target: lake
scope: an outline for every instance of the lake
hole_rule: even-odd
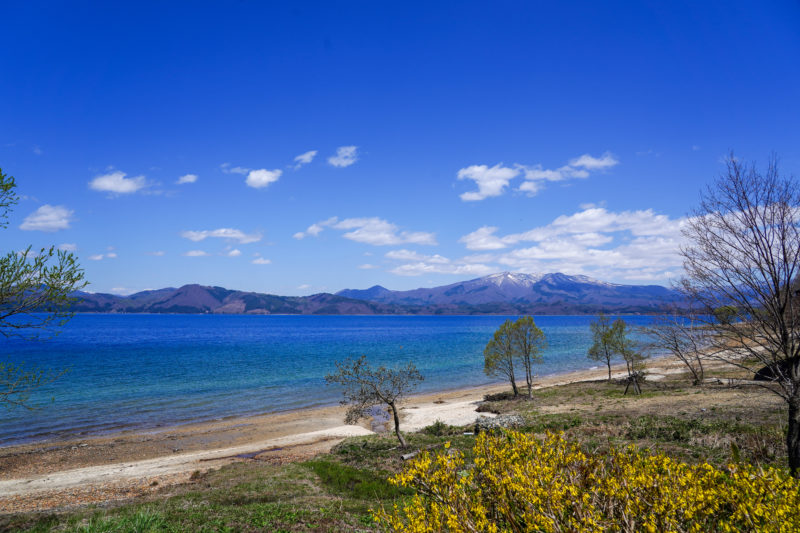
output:
[[[339,401],[339,390],[325,385],[324,375],[335,370],[334,361],[366,354],[370,363],[392,365],[413,362],[426,378],[418,392],[443,390],[498,382],[483,373],[483,349],[497,327],[509,316],[301,316],[77,314],[55,338],[46,341],[0,340],[0,349],[9,360],[43,368],[68,371],[55,381],[39,389],[32,398],[36,410],[7,409],[0,423],[0,446],[82,435],[94,435],[127,428],[152,428],[183,423],[333,404]],[[536,324],[545,332],[549,345],[537,370],[541,376],[597,366],[585,356],[592,339],[589,328],[592,316],[536,316]],[[631,325],[647,325],[652,319],[646,316],[624,317]]]

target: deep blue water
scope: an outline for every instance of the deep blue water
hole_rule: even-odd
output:
[[[325,384],[323,375],[334,370],[334,360],[365,354],[371,363],[391,365],[413,362],[426,378],[418,391],[424,392],[497,382],[483,374],[483,349],[497,327],[508,317],[494,316],[279,316],[86,314],[75,316],[56,338],[46,341],[0,340],[0,353],[14,362],[69,372],[39,390],[32,398],[35,410],[12,409],[4,412],[0,424],[0,445],[103,432],[132,427],[148,427],[333,404],[339,400],[338,390]],[[585,355],[590,343],[589,316],[544,316],[535,318],[550,343],[538,371],[540,376],[596,366]],[[624,318],[633,325],[649,324],[650,317],[636,316]]]

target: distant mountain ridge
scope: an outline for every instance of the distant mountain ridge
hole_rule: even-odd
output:
[[[512,308],[527,312],[554,314],[562,312],[592,313],[600,311],[617,312],[656,312],[680,301],[680,295],[675,291],[659,285],[642,286],[614,284],[578,275],[573,276],[560,273],[530,274],[503,272],[475,279],[443,286],[402,291],[392,291],[380,286],[375,286],[365,290],[341,290],[336,295],[387,304],[444,308],[455,307],[470,307],[492,313],[493,308]]]
[[[559,273],[531,274],[505,272],[443,286],[402,291],[393,291],[377,285],[365,290],[344,289],[335,294],[321,293],[303,297],[273,295],[192,284],[180,287],[145,291],[126,296],[80,292],[75,294],[76,302],[72,309],[79,312],[260,314],[326,314],[331,315],[424,314],[591,314],[599,312],[618,313],[658,313],[681,301],[677,292],[659,285],[642,286],[613,284],[583,276],[572,276]]]

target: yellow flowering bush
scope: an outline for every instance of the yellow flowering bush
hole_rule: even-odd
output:
[[[390,480],[395,485],[414,487],[418,493],[402,506],[376,512],[374,518],[388,530],[419,533],[426,532],[618,531],[683,532],[728,531],[800,531],[800,483],[782,470],[735,463],[721,470],[708,464],[689,465],[662,455],[649,455],[632,446],[600,455],[584,453],[578,444],[566,441],[562,434],[548,434],[543,440],[511,430],[504,434],[480,434],[476,441],[474,465],[466,465],[463,454],[448,448],[442,454],[421,453],[404,471]]]

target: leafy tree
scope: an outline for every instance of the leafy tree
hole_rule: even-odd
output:
[[[71,294],[85,286],[84,274],[73,254],[50,247],[35,252],[29,247],[21,252],[10,251],[0,258],[0,336],[24,338],[33,340],[55,335],[60,327],[73,315],[68,306],[72,301]],[[31,369],[5,361],[0,363],[0,402],[8,407],[17,406],[28,406],[28,399],[33,390],[55,378],[59,375],[39,369]],[[8,213],[18,200],[15,179],[0,170],[0,228],[8,227]]]
[[[513,322],[507,320],[496,330],[493,337],[484,349],[484,370],[487,375],[501,375],[509,378],[515,398],[520,394],[516,381],[515,370],[515,362],[519,362],[524,370],[528,389],[528,397],[532,398],[533,365],[542,362],[541,351],[547,346],[544,334],[535,324],[534,319],[528,315]]]
[[[607,365],[608,373],[608,381],[610,382],[612,378],[611,371],[611,363],[613,359],[617,354],[614,348],[611,324],[609,317],[601,312],[594,321],[590,325],[594,342],[588,351],[587,356],[590,360],[603,362]]]
[[[758,171],[754,165],[746,165],[730,155],[726,172],[702,193],[700,204],[682,231],[688,243],[682,250],[686,274],[681,288],[697,308],[711,310],[724,306],[736,307],[736,315],[727,321],[708,319],[704,325],[710,330],[708,352],[710,357],[753,372],[768,369],[774,381],[766,387],[778,395],[788,404],[788,422],[786,440],[790,470],[794,476],[800,477],[800,305],[796,283],[800,268],[800,185],[795,178],[780,175],[775,157],[771,159],[765,172]]]
[[[547,346],[545,336],[541,329],[537,327],[532,316],[525,316],[518,319],[513,325],[513,333],[512,338],[516,353],[522,362],[525,373],[528,390],[528,399],[532,398],[533,375],[532,365],[542,363],[542,352]]]
[[[349,405],[346,416],[346,423],[353,424],[367,415],[368,408],[378,405],[387,405],[393,417],[395,433],[402,449],[408,446],[400,430],[400,421],[397,403],[415,389],[424,378],[414,365],[409,363],[406,367],[391,369],[381,366],[373,368],[363,355],[357,359],[348,359],[342,362],[336,362],[337,371],[324,377],[328,384],[337,384],[343,387],[343,396],[342,405]]]
[[[513,340],[513,324],[510,320],[506,320],[495,332],[493,337],[484,349],[484,371],[487,376],[503,376],[509,379],[512,387],[514,398],[519,395],[518,387],[516,381],[514,365],[515,353],[515,348]]]
[[[631,385],[635,394],[641,394],[640,382],[645,380],[645,360],[649,357],[641,351],[636,341],[630,337],[632,330],[623,319],[619,318],[613,322],[611,329],[611,336],[613,349],[621,355],[626,364],[627,373],[625,395],[631,387]]]

